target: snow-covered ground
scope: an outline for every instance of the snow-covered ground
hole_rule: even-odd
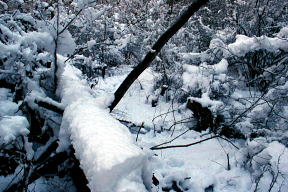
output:
[[[114,117],[120,120],[125,120],[133,123],[139,126],[143,123],[146,128],[155,130],[168,129],[179,129],[183,128],[183,124],[176,124],[175,127],[171,125],[176,121],[182,121],[186,122],[185,119],[191,117],[191,113],[185,110],[181,110],[185,107],[177,103],[166,102],[166,97],[153,94],[152,88],[153,90],[154,79],[159,74],[155,74],[150,68],[147,68],[134,83],[124,97],[113,111],[112,114]],[[120,74],[103,79],[99,79],[98,84],[92,88],[96,96],[108,96],[114,93],[120,84],[125,78],[132,69],[128,66],[124,66],[121,70],[121,67],[118,72],[116,72]],[[153,99],[157,99],[160,104],[155,107],[150,106]]]
[[[253,150],[263,149],[263,139],[251,141],[234,141],[235,147],[227,141],[220,138],[215,138],[192,146],[180,148],[173,148],[150,151],[149,148],[171,140],[180,135],[182,136],[165,145],[183,145],[193,143],[211,137],[207,132],[199,133],[188,129],[187,124],[181,124],[177,126],[173,134],[169,131],[157,131],[162,127],[167,128],[171,127],[175,121],[189,117],[189,111],[185,111],[184,107],[174,102],[172,110],[171,102],[165,102],[165,98],[159,98],[158,106],[152,107],[149,99],[149,95],[153,96],[151,92],[154,78],[158,74],[153,74],[152,70],[147,69],[134,84],[112,113],[115,118],[132,122],[139,126],[143,123],[147,131],[140,133],[137,137],[137,132],[133,131],[135,140],[138,136],[137,144],[149,154],[149,161],[148,165],[153,174],[154,182],[156,177],[160,184],[154,183],[152,186],[152,192],[168,191],[219,192],[233,191],[238,192],[243,192],[254,191],[257,185],[257,191],[276,191],[288,191],[288,172],[286,167],[288,156],[285,146],[277,142],[273,142],[269,144],[265,145],[266,149],[254,156],[250,162],[255,170],[251,170],[245,169],[245,164],[248,158],[249,154],[253,154]],[[115,91],[130,70],[125,66],[119,74],[99,80],[98,84],[93,89],[96,97],[109,95]],[[264,163],[271,165],[271,170],[282,172],[277,177],[274,183],[268,170],[263,170],[263,174],[258,181],[253,180],[257,174],[257,169],[262,170]],[[173,110],[174,108],[175,112],[166,113]],[[248,146],[251,151],[247,150]]]
[[[197,132],[189,129],[193,124],[191,120],[192,113],[178,102],[167,101],[165,96],[158,96],[159,92],[152,91],[156,75],[149,68],[141,75],[111,114],[107,107],[112,98],[113,93],[131,70],[128,66],[117,69],[113,76],[98,79],[98,83],[91,89],[87,81],[79,70],[67,64],[62,70],[60,81],[59,93],[62,99],[62,105],[66,106],[60,131],[58,151],[64,151],[72,143],[81,166],[89,182],[89,188],[94,192],[144,192],[148,191],[157,192],[173,191],[208,192],[245,192],[288,191],[288,152],[285,146],[276,141],[272,142],[260,137],[251,141],[237,140],[229,141],[219,137],[208,139],[214,136],[206,132]],[[20,135],[25,135],[29,133],[27,119],[18,112],[19,104],[12,102],[9,90],[0,88],[0,143],[6,143]],[[46,180],[42,178],[28,187],[40,191],[60,185],[61,179],[56,178],[53,186],[45,184]],[[5,187],[11,181],[10,177],[0,177],[0,184]],[[156,146],[160,147],[171,146],[175,147],[155,150],[149,150]],[[154,98],[158,99],[157,107],[152,107],[151,103]],[[248,94],[237,91],[236,98]],[[124,126],[121,122],[126,122]],[[207,141],[196,143],[203,140]]]

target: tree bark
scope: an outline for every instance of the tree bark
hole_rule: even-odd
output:
[[[171,26],[163,33],[152,47],[152,50],[148,52],[144,59],[133,69],[119,87],[114,94],[114,100],[110,106],[109,107],[111,112],[119,102],[132,84],[139,76],[151,63],[155,58],[162,48],[172,37],[174,35],[178,32],[194,13],[199,10],[202,6],[206,4],[209,0],[194,0],[188,7],[181,15],[172,26]]]

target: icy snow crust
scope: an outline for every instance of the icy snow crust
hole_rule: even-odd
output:
[[[76,153],[76,157],[80,160],[80,165],[88,179],[89,183],[89,187],[92,191],[101,192],[123,191],[123,186],[120,181],[124,182],[128,175],[137,172],[138,179],[141,180],[141,175],[142,169],[145,163],[145,154],[136,146],[130,133],[126,127],[113,118],[110,114],[104,99],[100,98],[95,99],[87,85],[86,81],[81,79],[81,72],[68,64],[64,69],[61,78],[61,84],[62,90],[61,94],[63,103],[67,105],[63,117],[60,133],[60,145],[57,151],[65,150],[69,141],[69,135]],[[145,189],[143,182],[140,188]],[[138,190],[139,185],[135,185]],[[134,188],[133,191],[139,191]]]

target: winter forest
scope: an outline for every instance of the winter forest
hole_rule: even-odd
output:
[[[0,0],[0,192],[191,192],[288,192],[288,0]]]

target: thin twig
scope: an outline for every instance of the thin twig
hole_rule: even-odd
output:
[[[217,135],[214,136],[210,137],[196,142],[188,144],[180,145],[175,145],[160,147],[155,146],[150,148],[152,150],[158,150],[172,148],[180,148],[187,147],[201,143],[212,139],[220,137]]]
[[[191,130],[189,129],[184,132],[180,134],[171,140],[157,145],[155,146],[154,146],[151,148],[149,149],[156,148],[157,148],[163,145],[168,144],[172,142],[178,138],[185,134],[189,131]]]
[[[227,139],[223,137],[222,137],[219,135],[212,136],[208,138],[192,143],[188,144],[180,145],[175,145],[167,146],[159,147],[165,144],[170,143],[176,139],[183,135],[190,130],[187,130],[187,131],[179,135],[175,138],[170,141],[154,146],[149,149],[154,150],[158,150],[172,148],[180,148],[187,147],[201,143],[215,138],[220,138],[226,141],[236,148],[237,149],[239,150],[239,146],[238,148],[234,143]]]
[[[136,141],[137,143],[138,138],[141,128],[145,127],[144,126],[144,122],[142,122],[141,126],[139,128],[138,133],[137,131]]]

